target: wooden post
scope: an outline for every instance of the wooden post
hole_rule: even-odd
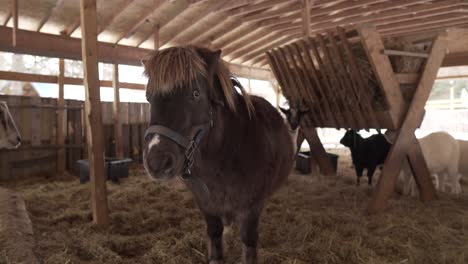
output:
[[[13,47],[16,47],[17,41],[18,20],[18,0],[12,0],[12,12],[13,24],[12,39],[12,43]]]
[[[316,128],[313,128],[301,126],[301,129],[303,133],[305,138],[309,144],[310,148],[311,166],[315,166],[313,162],[315,160],[319,167],[322,174],[329,176],[335,175],[336,172],[332,165],[331,161],[326,152],[319,138],[317,133]]]
[[[274,91],[275,89],[276,99],[276,106],[278,110],[280,106],[280,99],[281,93],[279,84],[276,82],[272,82],[273,86]]]
[[[66,155],[64,146],[65,144],[65,133],[66,123],[65,112],[64,85],[65,78],[64,73],[65,70],[64,59],[60,57],[59,62],[59,66],[58,87],[59,89],[58,94],[57,107],[58,105],[57,114],[57,144],[59,147],[57,151],[57,172],[62,174],[65,170],[65,161]]]
[[[115,149],[116,157],[121,158],[123,158],[123,154],[122,133],[122,123],[120,119],[120,106],[119,83],[119,75],[118,64],[114,64],[113,67],[113,88],[114,92],[113,111],[114,127],[114,131]]]
[[[446,34],[441,34],[435,40],[431,48],[429,57],[427,61],[407,112],[394,143],[391,148],[384,164],[383,170],[367,209],[368,213],[376,213],[382,211],[385,207],[388,199],[394,191],[395,186],[403,161],[408,153],[408,155],[411,167],[415,173],[415,179],[420,189],[420,199],[426,202],[435,198],[436,196],[434,188],[429,187],[430,176],[425,163],[421,161],[423,158],[419,145],[413,147],[411,144],[414,138],[414,133],[420,122],[421,118],[424,113],[424,107],[430,94],[435,78],[445,56],[447,44]]]
[[[156,25],[154,29],[153,37],[154,41],[154,50],[159,50],[160,46],[160,26],[158,25]]]
[[[82,56],[84,72],[84,80],[86,100],[85,99],[86,122],[88,153],[88,157],[90,169],[91,187],[91,198],[93,218],[93,222],[98,225],[104,225],[109,223],[109,216],[107,200],[106,180],[104,166],[103,131],[101,108],[99,78],[97,56],[97,25],[96,0],[81,0],[80,5],[82,40]]]

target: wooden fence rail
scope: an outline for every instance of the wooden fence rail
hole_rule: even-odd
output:
[[[83,101],[65,100],[65,107],[57,107],[57,99],[32,97],[0,95],[0,101],[6,101],[9,106],[12,115],[22,136],[22,144],[20,148],[13,150],[0,150],[0,180],[44,174],[54,174],[57,170],[57,154],[59,149],[65,149],[66,157],[66,169],[74,174],[78,174],[77,160],[86,158],[87,154],[85,147],[86,138],[84,124]],[[120,103],[121,110],[119,118],[121,125],[124,156],[132,158],[135,162],[141,162],[144,132],[149,121],[149,105],[145,103]],[[102,102],[102,118],[104,129],[104,148],[106,156],[115,157],[115,149],[113,107],[112,102]],[[57,123],[59,111],[65,111],[66,125],[65,132],[65,145],[57,144]]]

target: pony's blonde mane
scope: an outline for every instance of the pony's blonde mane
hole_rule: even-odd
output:
[[[170,93],[176,89],[185,88],[193,89],[199,76],[208,77],[207,66],[205,62],[198,52],[196,47],[190,46],[184,47],[173,47],[153,52],[150,56],[148,60],[144,62],[145,69],[144,74],[148,77],[149,81],[146,90],[147,96],[162,95]],[[236,90],[231,80],[231,75],[228,69],[222,60],[220,60],[215,73],[221,85],[224,97],[228,106],[232,111],[236,112]],[[250,117],[253,110],[253,106],[249,96],[243,88],[239,86]]]

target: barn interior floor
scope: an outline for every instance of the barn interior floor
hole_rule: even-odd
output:
[[[338,177],[317,179],[293,173],[285,186],[278,191],[270,201],[262,216],[260,230],[259,253],[261,263],[380,263],[468,263],[468,184],[463,183],[464,194],[458,197],[439,193],[440,199],[428,205],[423,205],[416,199],[395,194],[386,213],[374,216],[365,216],[364,211],[372,190],[364,184],[356,188],[354,174],[348,154],[340,150]],[[91,220],[88,186],[79,184],[78,180],[70,175],[57,178],[37,178],[33,180],[2,184],[23,194],[33,225],[36,243],[35,253],[45,263],[206,263],[206,247],[204,222],[189,193],[180,182],[153,184],[140,168],[133,168],[130,177],[122,180],[120,184],[108,183],[109,201],[112,223],[108,228],[92,227]],[[226,253],[227,263],[238,263],[241,255],[241,247],[238,237],[238,232],[235,228],[233,233],[226,239]],[[9,263],[4,257],[0,247],[0,263]]]

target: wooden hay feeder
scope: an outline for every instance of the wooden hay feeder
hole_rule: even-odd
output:
[[[386,201],[393,192],[403,160],[407,158],[411,165],[423,201],[429,201],[435,198],[435,192],[418,142],[415,138],[414,133],[421,123],[424,113],[424,107],[429,95],[438,70],[445,56],[447,41],[446,34],[442,34],[433,40],[431,45],[417,49],[403,47],[404,50],[390,50],[384,46],[384,42],[374,26],[362,25],[348,32],[341,28],[313,38],[307,38],[267,52],[267,57],[272,70],[291,106],[307,107],[310,111],[307,117],[302,122],[302,130],[310,146],[323,174],[335,174],[315,131],[316,127],[365,129],[369,128],[399,130],[397,138],[385,162],[383,171],[367,211],[372,213],[384,208]],[[387,46],[399,47],[387,41]]]

